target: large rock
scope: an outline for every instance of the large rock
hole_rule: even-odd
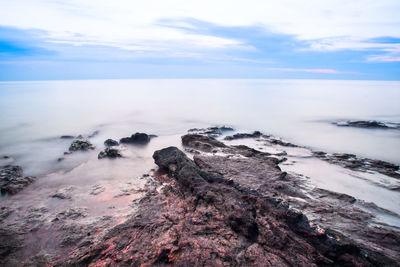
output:
[[[28,176],[24,177],[22,168],[19,166],[12,165],[8,165],[3,167],[0,171],[0,189],[2,194],[15,194],[17,193],[27,186],[34,182],[36,178],[32,176]]]
[[[118,146],[119,145],[118,141],[111,139],[106,139],[108,140],[104,141],[104,145],[108,147],[114,146]]]
[[[106,148],[105,150],[100,152],[98,155],[98,159],[109,158],[116,159],[114,158],[122,157],[118,149],[112,148]]]
[[[120,139],[120,143],[127,144],[131,144],[144,145],[150,142],[150,136],[145,133],[140,133],[136,132],[138,133],[133,134],[129,137],[125,137]]]
[[[219,141],[211,137],[202,135],[200,134],[188,134],[183,136],[182,137],[182,144],[187,147],[189,147],[200,150],[201,151],[207,152],[211,152],[214,148],[221,148],[226,147],[226,145]]]
[[[95,148],[89,141],[83,140],[74,140],[71,144],[69,148],[70,153],[71,152],[78,151],[86,151],[95,149]]]
[[[354,242],[337,232],[320,228],[311,222],[300,210],[289,208],[289,204],[280,198],[287,194],[293,199],[307,196],[302,195],[300,189],[292,188],[299,182],[280,171],[277,167],[277,162],[260,153],[253,153],[245,157],[235,157],[211,156],[207,154],[196,156],[194,162],[176,147],[169,147],[155,152],[153,158],[160,169],[159,178],[165,184],[148,192],[139,202],[136,215],[108,232],[101,242],[84,251],[76,251],[71,259],[58,263],[75,266],[85,265],[130,266],[331,266],[396,266],[397,262],[388,256],[399,258],[395,253],[391,254],[380,249],[382,242],[376,239],[373,245],[376,251]],[[394,248],[393,252],[399,251],[395,248],[398,236],[394,233],[386,231],[385,243],[388,249]],[[353,200],[347,197],[332,195],[341,204],[346,203],[350,206]],[[330,208],[319,204],[314,208],[324,210]],[[320,203],[308,197],[311,206]],[[329,210],[333,218],[342,215]],[[327,192],[319,192],[321,199]],[[374,234],[382,238],[384,232]],[[230,153],[234,152],[236,148],[229,147]],[[238,154],[244,150],[242,146]],[[346,217],[352,217],[347,212]],[[169,173],[167,177],[163,172]]]

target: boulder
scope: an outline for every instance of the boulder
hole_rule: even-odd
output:
[[[136,132],[138,133],[133,134],[129,137],[125,137],[120,139],[120,143],[127,144],[145,145],[146,144],[150,142],[150,136],[145,133],[140,133]]]
[[[118,141],[111,139],[106,139],[108,140],[104,141],[104,145],[108,147],[114,146],[118,146],[119,145]]]
[[[89,141],[83,140],[74,140],[71,144],[69,148],[70,153],[71,152],[78,151],[84,151],[93,150],[95,148]]]

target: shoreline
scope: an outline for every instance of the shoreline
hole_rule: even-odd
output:
[[[287,235],[296,240],[293,244],[299,252],[303,246],[324,247],[328,250],[344,246],[339,240],[344,240],[357,249],[344,250],[335,256],[322,254],[316,249],[310,257],[301,258],[304,264],[328,264],[359,261],[374,265],[384,263],[395,266],[399,250],[397,243],[400,233],[387,225],[374,221],[374,214],[362,208],[363,204],[352,196],[320,188],[311,188],[306,178],[280,169],[297,153],[305,148],[268,136],[253,133],[223,141],[221,137],[226,137],[225,129],[213,127],[206,129],[197,129],[182,137],[183,148],[190,158],[184,159],[183,154],[179,157],[193,169],[188,175],[204,174],[211,179],[200,182],[201,186],[197,189],[196,181],[183,181],[172,167],[156,159],[157,166],[168,171],[163,173],[155,169],[145,172],[139,187],[136,183],[127,186],[124,197],[135,195],[125,216],[88,220],[88,209],[72,207],[54,217],[46,210],[33,210],[27,216],[35,222],[23,228],[22,222],[28,218],[23,218],[7,233],[3,232],[0,237],[12,240],[10,247],[4,246],[1,261],[5,265],[15,263],[13,259],[25,245],[21,238],[41,231],[46,228],[56,228],[55,235],[72,235],[74,241],[62,240],[65,246],[52,254],[45,248],[26,259],[25,264],[44,262],[56,265],[66,260],[69,264],[115,262],[114,259],[120,257],[121,262],[156,264],[160,265],[171,263],[178,265],[181,260],[190,260],[187,248],[171,237],[172,228],[184,235],[193,235],[192,230],[207,222],[215,225],[217,229],[200,230],[199,235],[206,239],[211,235],[222,243],[213,247],[220,258],[221,248],[230,255],[220,262],[243,265],[259,260],[268,259],[275,263],[286,264],[295,259],[296,249],[287,251],[292,259],[284,259],[277,251],[270,253],[272,247],[261,242],[264,225],[256,218],[264,216],[264,220],[276,220],[280,234]],[[354,157],[311,153],[311,155],[299,155],[304,158],[324,156],[327,163],[341,166],[356,172],[379,172],[397,179],[398,172],[387,172],[394,166],[383,164],[373,165],[361,158],[354,164]],[[255,218],[239,217],[230,222],[230,215],[247,211],[252,205],[237,203],[231,214],[224,211],[225,189],[229,191],[227,198],[235,196],[253,199],[253,204],[258,203]],[[178,208],[168,202],[190,207],[198,205],[203,209],[215,208],[212,218],[191,212],[187,214],[198,223],[191,221],[192,229],[173,228],[187,220],[181,217],[182,207]],[[16,216],[10,207],[4,207],[1,216],[1,229],[7,229],[7,223]],[[168,229],[158,226],[153,229],[162,237],[145,234],[146,225],[157,225],[161,223],[172,223]],[[64,201],[70,197],[75,198],[74,189],[64,189],[53,194]],[[216,260],[214,256],[195,250],[198,264],[200,259],[209,260]],[[227,238],[218,231],[230,233],[239,244],[226,245]],[[125,257],[121,252],[138,245],[135,257]],[[92,189],[93,196],[103,196],[108,189],[101,186]],[[141,240],[140,246],[131,236],[130,229],[134,229],[134,235],[145,235],[147,239]],[[192,236],[184,242],[199,245],[196,237]],[[389,211],[369,205],[369,209],[385,213]],[[217,195],[210,195],[202,189],[203,184]],[[271,218],[264,214],[263,209],[273,210]],[[68,252],[66,258],[59,259],[61,251]],[[106,160],[112,164],[125,159]],[[94,236],[94,228],[104,228]],[[335,237],[330,242],[326,241],[327,235]],[[389,240],[378,240],[383,236],[390,236]],[[349,160],[353,162],[351,166],[343,164]],[[267,144],[276,151],[267,151]],[[154,219],[145,215],[144,212],[154,215]],[[367,258],[360,252],[371,253]],[[153,240],[157,240],[160,245],[156,247]],[[325,240],[316,242],[315,237]],[[162,210],[157,209],[157,205],[162,205]],[[114,246],[121,242],[120,249]],[[13,232],[17,237],[9,237]],[[136,226],[142,220],[141,227]],[[175,165],[184,164],[179,161]],[[23,190],[17,194],[25,194]],[[335,248],[329,246],[333,242]],[[285,215],[281,214],[282,207]],[[245,143],[240,145],[234,142]]]

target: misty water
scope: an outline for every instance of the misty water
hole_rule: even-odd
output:
[[[275,80],[170,79],[130,80],[39,81],[35,82],[0,82],[0,156],[8,155],[12,159],[1,159],[0,164],[14,164],[23,166],[25,175],[35,175],[40,178],[22,192],[5,200],[25,206],[33,203],[58,210],[69,205],[86,206],[92,215],[109,214],[126,211],[127,206],[137,195],[123,195],[124,187],[141,187],[144,183],[138,178],[156,166],[151,157],[155,150],[173,145],[180,147],[180,138],[188,129],[218,125],[231,126],[239,132],[247,132],[255,130],[281,137],[293,143],[315,150],[351,153],[361,157],[384,160],[396,164],[400,163],[400,129],[366,129],[335,126],[333,122],[349,120],[376,120],[386,122],[400,122],[400,82],[386,81]],[[361,200],[373,202],[379,206],[399,214],[400,193],[379,187],[376,180],[397,184],[395,180],[380,176],[360,177],[337,166],[333,166],[302,154],[295,165],[286,167],[288,171],[298,172],[310,177],[312,182],[319,187],[353,195]],[[104,146],[103,141],[109,138],[118,140],[135,132],[142,132],[159,135],[146,147],[127,147],[123,152],[124,158],[117,160],[97,160],[97,154]],[[95,132],[99,132],[89,140],[97,147],[95,151],[70,155],[60,162],[56,161],[69,147],[71,140],[61,139],[62,135],[82,135],[86,137]],[[72,202],[58,202],[48,196],[60,189],[71,187],[75,195]],[[105,193],[88,196],[88,192],[95,190],[99,185]],[[392,218],[383,218],[386,222],[400,227],[400,221]]]

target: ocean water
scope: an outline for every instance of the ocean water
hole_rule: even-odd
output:
[[[400,130],[364,129],[336,126],[331,122],[356,119],[400,122],[400,82],[386,81],[274,80],[204,79],[138,79],[132,80],[37,81],[33,82],[0,82],[0,165],[11,164],[22,165],[25,175],[35,175],[39,179],[16,195],[0,197],[2,205],[16,208],[21,217],[32,207],[46,207],[49,213],[54,215],[63,210],[73,207],[85,207],[88,211],[88,218],[94,219],[98,216],[109,215],[119,219],[133,211],[132,204],[140,196],[131,192],[144,187],[145,181],[141,176],[156,168],[152,157],[153,151],[169,146],[181,146],[180,138],[188,129],[221,125],[233,126],[238,132],[260,131],[281,137],[288,141],[315,150],[352,153],[364,157],[400,164]],[[360,174],[327,163],[309,156],[309,150],[301,149],[301,153],[296,150],[288,151],[289,161],[294,165],[280,166],[285,170],[307,176],[312,185],[338,192],[352,195],[365,202],[372,202],[389,212],[373,212],[379,221],[400,228],[399,192],[388,187],[400,185],[398,180],[376,174]],[[135,132],[142,132],[159,135],[145,147],[125,146],[122,152],[125,157],[117,160],[98,160],[97,155],[104,147],[103,141],[109,138],[118,140]],[[63,155],[71,143],[71,139],[60,139],[62,135],[87,136],[98,133],[89,139],[96,146],[96,150]],[[70,190],[74,195],[68,202],[50,197],[59,190]],[[31,239],[32,246],[36,246],[36,238]],[[91,194],[98,189],[100,194]],[[66,159],[58,161],[61,156]],[[14,215],[16,221],[19,215]]]
[[[116,138],[129,135],[135,131],[164,135],[183,134],[188,128],[215,125],[228,125],[243,131],[259,130],[265,133],[274,134],[294,143],[329,152],[345,152],[400,164],[400,130],[362,129],[334,126],[333,121],[353,119],[400,122],[400,82],[392,81],[342,81],[320,80],[279,80],[167,79],[137,79],[132,80],[37,81],[33,82],[0,82],[0,152],[21,159],[23,165],[34,172],[39,172],[45,162],[65,148],[65,141],[58,140],[51,146],[46,146],[44,141],[64,135],[89,134],[97,130],[102,135]]]

